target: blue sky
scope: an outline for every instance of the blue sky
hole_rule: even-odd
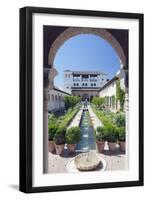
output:
[[[68,69],[77,71],[81,70],[86,71],[101,71],[107,74],[109,79],[111,79],[116,73],[119,70],[120,66],[119,58],[118,58],[117,54],[111,45],[106,41],[100,37],[95,35],[89,34],[82,34],[73,37],[66,41],[59,49],[56,54],[54,62],[54,66],[57,70],[59,74],[55,77],[54,82],[55,86],[62,88],[63,86],[63,71]]]

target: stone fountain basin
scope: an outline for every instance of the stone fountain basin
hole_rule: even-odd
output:
[[[85,152],[87,153],[82,153],[78,155],[74,158],[75,165],[78,170],[83,171],[89,171],[97,169],[100,164],[101,164],[101,160],[97,153],[93,152]]]

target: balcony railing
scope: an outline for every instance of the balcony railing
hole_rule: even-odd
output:
[[[91,87],[87,86],[81,86],[83,87],[76,86],[78,87],[71,87],[72,90],[87,89],[89,90],[89,89],[93,90],[100,89],[100,87],[92,86]]]

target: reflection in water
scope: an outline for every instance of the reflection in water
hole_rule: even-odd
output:
[[[95,144],[94,135],[94,131],[91,125],[90,117],[89,116],[89,112],[87,111],[83,111],[82,117],[80,125],[81,130],[82,134],[82,138],[80,142],[77,145],[76,150],[82,152],[87,152],[87,151],[96,149]]]

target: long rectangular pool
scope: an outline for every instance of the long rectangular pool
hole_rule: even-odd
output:
[[[79,152],[86,152],[90,150],[94,150],[96,149],[94,135],[94,130],[91,124],[90,116],[89,115],[89,111],[87,110],[83,110],[82,116],[80,124],[80,128],[82,133],[82,136],[81,141],[77,144],[76,151]]]

